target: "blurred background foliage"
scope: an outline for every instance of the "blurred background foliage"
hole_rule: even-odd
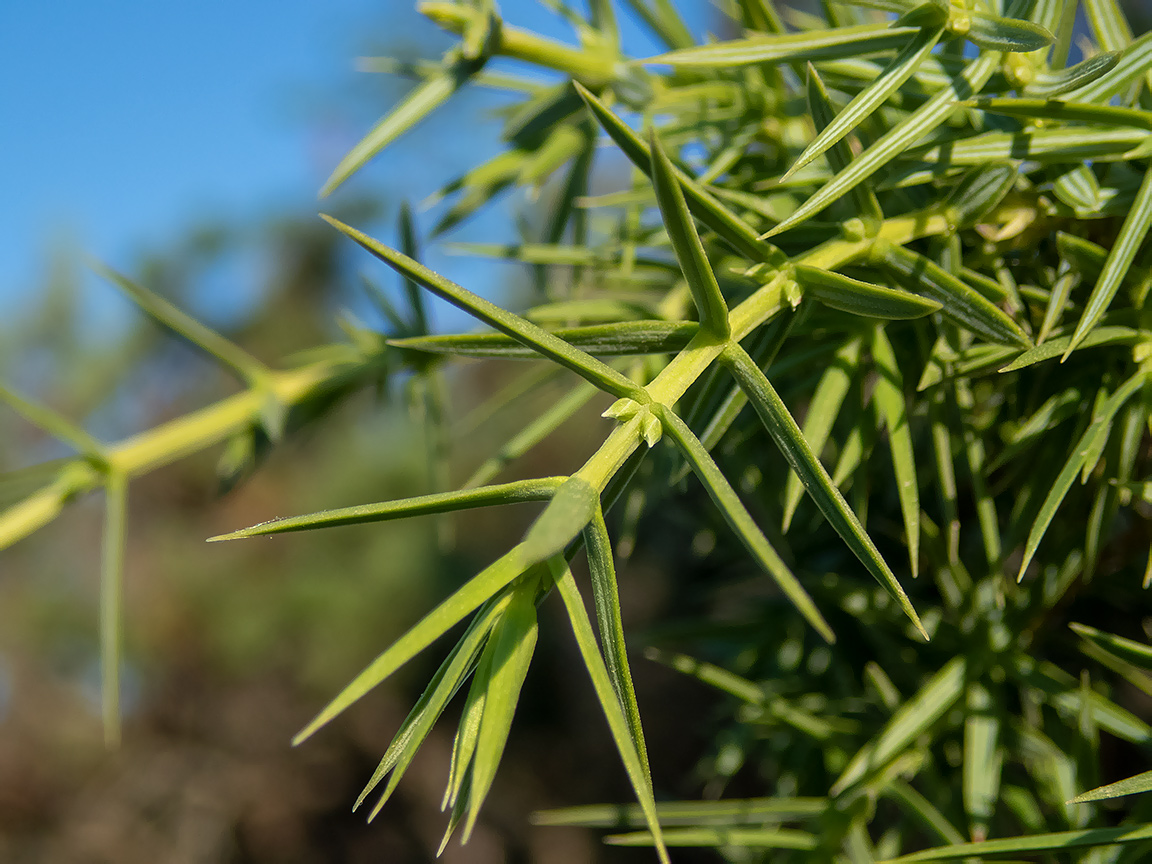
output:
[[[431,489],[425,431],[409,378],[382,375],[273,448],[256,441],[257,463],[227,446],[187,458],[131,484],[125,578],[124,735],[120,749],[107,752],[102,739],[97,609],[102,501],[94,495],[72,504],[54,524],[6,551],[0,564],[0,860],[7,862],[412,862],[432,860],[444,826],[439,794],[452,741],[449,727],[433,732],[393,802],[370,826],[349,808],[436,662],[424,657],[360,704],[348,719],[303,748],[290,749],[290,737],[360,668],[443,594],[518,539],[532,513],[475,511],[455,519],[450,531],[431,519],[350,528],[284,541],[205,546],[204,538],[275,516],[422,493]],[[91,272],[81,238],[62,230],[50,239],[35,284],[12,286],[0,332],[0,372],[5,383],[75,420],[102,440],[118,440],[237,392],[233,376],[185,342],[163,331]],[[202,212],[182,235],[140,242],[116,267],[269,363],[344,338],[340,318],[387,330],[363,280],[361,255],[313,214],[312,189],[283,191],[290,205],[240,217]],[[544,637],[513,737],[483,819],[468,847],[449,846],[442,860],[467,862],[632,860],[646,852],[607,850],[582,829],[530,828],[529,813],[544,807],[629,798],[629,788],[570,646]],[[459,95],[450,116],[433,117],[337,199],[336,216],[393,232],[398,203],[501,149],[490,115],[501,97],[473,90]],[[650,745],[667,780],[686,775],[705,734],[690,683],[654,664],[636,673],[641,699],[651,706]],[[461,482],[508,437],[510,421],[469,413],[510,381],[507,364],[480,362],[451,378],[454,482]],[[0,509],[41,486],[68,449],[5,407],[0,412]],[[345,92],[302,93],[305,113],[323,141],[334,125],[352,135],[412,85],[399,76],[369,74]],[[449,39],[417,16],[411,4],[396,3],[362,48],[406,60],[438,57]],[[531,476],[580,459],[607,425],[595,410],[554,436],[515,467],[515,476]],[[476,288],[509,297],[531,292],[531,276],[510,265],[448,257],[433,247],[427,259]],[[464,221],[450,239],[507,240],[550,199],[548,186],[539,200],[505,195],[481,228]],[[661,611],[673,576],[656,560],[632,573],[623,598],[630,621],[640,625]],[[529,414],[572,386],[567,373],[523,401]],[[532,3],[507,3],[508,13],[544,19]],[[471,118],[474,136],[444,134],[463,116]],[[397,299],[399,282],[381,287]],[[443,322],[457,312],[433,308]]]
[[[293,542],[204,545],[204,538],[276,516],[429,491],[424,426],[412,410],[411,379],[384,378],[350,395],[235,477],[227,446],[188,458],[133,483],[130,498],[125,607],[125,729],[122,749],[106,753],[100,732],[97,618],[100,500],[82,500],[46,530],[5,552],[0,591],[0,857],[4,861],[421,861],[432,857],[442,829],[438,785],[452,739],[431,740],[396,802],[370,827],[348,807],[433,667],[417,662],[321,741],[293,751],[288,740],[329,696],[448,589],[518,538],[529,518],[478,512],[456,520],[450,547],[434,520],[346,528]],[[79,306],[79,262],[65,250],[51,261],[38,310],[8,325],[3,341],[7,376],[61,412],[110,439],[153,426],[235,391],[235,381],[193,349],[140,316],[113,343],[86,335]],[[139,262],[140,281],[193,309],[199,284],[238,255],[266,262],[251,308],[222,331],[260,357],[272,359],[343,337],[334,322],[344,307],[363,307],[363,289],[348,251],[325,224],[305,216],[247,229],[212,225]],[[542,806],[626,795],[605,731],[590,720],[582,679],[573,680],[566,646],[545,649],[486,823],[466,850],[450,849],[447,860],[589,860],[591,839],[573,831],[527,828],[529,812]],[[13,412],[0,412],[4,507],[40,484],[64,449]],[[463,477],[506,439],[505,421],[469,422],[469,411],[505,382],[507,366],[479,362],[450,381],[455,411],[472,428],[454,449]],[[567,463],[589,447],[577,423],[516,469],[531,475],[539,461]],[[558,381],[529,400],[540,405],[558,393]]]

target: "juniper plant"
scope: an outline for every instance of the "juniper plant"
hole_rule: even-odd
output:
[[[621,845],[714,847],[733,860],[911,861],[1077,855],[1088,861],[1138,861],[1151,846],[1152,814],[1142,797],[1123,815],[1085,803],[1152,789],[1151,773],[1099,787],[1101,733],[1149,759],[1152,727],[1129,709],[1124,686],[1151,692],[1147,646],[1082,622],[1072,626],[1092,670],[1077,674],[1067,620],[1132,608],[1151,579],[1152,325],[1145,237],[1152,222],[1152,36],[1134,38],[1115,0],[963,0],[823,2],[822,17],[753,0],[719,4],[743,36],[699,45],[670,0],[589,0],[587,14],[547,2],[575,31],[573,46],[506,24],[492,0],[422,3],[420,11],[461,39],[437,65],[368,64],[415,77],[415,87],[346,156],[323,189],[328,194],[463,87],[495,87],[514,95],[505,117],[506,151],[444,187],[453,202],[431,235],[440,236],[511,186],[555,190],[546,224],[516,244],[457,248],[533,266],[540,292],[517,314],[422,266],[409,217],[399,251],[330,216],[332,226],[406,279],[411,308],[386,336],[349,324],[350,341],[285,370],[271,370],[121,276],[111,275],[146,311],[232,367],[248,386],[242,394],[128,441],[108,446],[45,409],[4,390],[6,401],[77,449],[45,487],[0,515],[0,546],[36,531],[76,495],[103,487],[108,503],[103,603],[106,721],[115,736],[118,578],[126,485],[135,475],[258,426],[275,440],[311,402],[363,383],[385,368],[407,367],[433,400],[441,373],[460,357],[545,361],[574,373],[579,382],[460,490],[275,520],[211,539],[234,539],[524,502],[544,505],[520,542],[458,589],[379,655],[295,739],[299,744],[459,623],[466,627],[395,736],[357,806],[384,784],[371,813],[383,806],[446,705],[467,684],[444,800],[451,834],[470,834],[497,770],[538,636],[537,605],[561,603],[638,802],[541,813],[540,822],[608,827]],[[699,484],[747,557],[775,587],[745,622],[696,621],[701,659],[661,646],[649,654],[725,694],[732,709],[702,770],[714,794],[745,764],[765,780],[766,798],[673,802],[656,800],[618,599],[614,540]],[[597,398],[616,425],[574,474],[492,483],[501,469]],[[462,334],[428,334],[422,290],[465,310],[488,329]],[[668,50],[648,59],[623,55],[616,14],[626,9]],[[601,147],[630,164],[630,184],[612,195],[591,195],[595,156]],[[582,590],[569,564],[586,557],[590,584]],[[1114,628],[1141,635],[1131,613]]]

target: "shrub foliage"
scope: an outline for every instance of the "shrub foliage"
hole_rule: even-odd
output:
[[[608,827],[613,844],[714,847],[733,860],[903,862],[982,858],[1138,861],[1152,848],[1152,814],[1142,796],[1106,808],[1091,802],[1152,789],[1152,772],[1093,789],[1139,766],[1152,749],[1138,694],[1152,695],[1152,651],[1134,609],[1150,580],[1152,341],[1146,237],[1152,221],[1152,36],[1134,38],[1115,0],[962,0],[826,2],[821,16],[751,0],[720,3],[739,38],[698,43],[670,0],[589,0],[587,14],[546,2],[576,33],[572,46],[505,23],[492,0],[422,3],[421,12],[461,39],[436,65],[377,64],[416,79],[413,88],[342,161],[323,190],[327,194],[464,86],[510,92],[502,153],[444,187],[452,202],[432,233],[443,234],[511,186],[545,189],[546,217],[513,245],[469,246],[466,251],[528,264],[536,279],[532,303],[515,313],[422,266],[413,222],[405,210],[399,250],[329,216],[332,227],[404,277],[406,309],[378,296],[392,327],[383,334],[346,321],[348,340],[273,370],[122,275],[108,273],[146,312],[228,365],[247,385],[243,393],[118,444],[101,443],[67,420],[5,389],[4,400],[77,450],[41,488],[0,513],[0,547],[41,528],[77,495],[102,488],[108,501],[102,603],[106,728],[116,736],[119,585],[126,495],[131,478],[231,437],[233,456],[258,436],[274,442],[341,394],[387,374],[410,375],[435,441],[442,440],[444,371],[461,357],[538,361],[494,408],[522,422],[503,450],[456,491],[275,520],[214,539],[234,539],[524,502],[541,505],[523,540],[458,588],[362,671],[296,738],[301,742],[450,630],[461,634],[400,729],[360,799],[377,812],[458,690],[462,705],[445,797],[451,834],[467,839],[497,770],[537,640],[539,604],[561,605],[638,802],[541,813],[542,823]],[[730,708],[700,769],[710,801],[663,801],[652,781],[617,593],[617,564],[679,506],[693,527],[682,551],[719,587],[756,576],[766,586],[734,616],[703,611],[648,639],[650,656],[718,690]],[[611,422],[594,452],[574,473],[497,482],[501,470],[597,399]],[[571,372],[571,392],[533,417],[516,407],[544,363]],[[423,291],[466,310],[487,328],[474,333],[429,334]],[[618,13],[637,18],[667,50],[644,60],[621,54]],[[763,788],[764,798],[722,798],[725,785],[742,770]],[[615,165],[620,189],[596,195]],[[586,560],[587,584],[569,565]]]

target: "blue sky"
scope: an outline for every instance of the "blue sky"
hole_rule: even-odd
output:
[[[126,268],[141,250],[169,245],[186,229],[211,216],[242,222],[280,211],[304,213],[321,209],[315,193],[342,153],[364,133],[400,91],[354,69],[354,58],[382,45],[413,43],[443,47],[448,42],[412,11],[411,0],[245,0],[241,2],[158,3],[139,0],[103,0],[99,3],[0,3],[0,153],[0,186],[4,194],[0,217],[0,313],[27,299],[44,269],[52,238],[64,237],[84,253]],[[388,165],[401,193],[421,200],[479,154],[496,152],[495,127],[478,124],[473,137],[443,134],[453,122],[450,105],[422,131],[437,137],[400,141]],[[508,0],[501,4],[506,20],[571,40],[564,26],[530,0]],[[468,239],[501,240],[472,227]],[[635,50],[649,47],[634,38]]]

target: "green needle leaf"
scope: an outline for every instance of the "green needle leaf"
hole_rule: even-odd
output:
[[[380,683],[521,574],[527,566],[521,549],[518,545],[481,572],[440,604],[374,660],[293,739],[293,746],[298,745]]]
[[[449,777],[441,805],[442,810],[450,806],[454,807],[444,840],[444,844],[464,815],[471,788],[472,762],[487,696],[488,684],[491,674],[492,651],[484,651],[473,674],[472,682],[464,704],[454,741],[450,764]]]
[[[1015,859],[1045,853],[1059,853],[1080,848],[1142,842],[1152,839],[1152,825],[1134,826],[1129,825],[1112,828],[1101,828],[1032,835],[939,847],[889,859],[877,864],[918,864],[922,862],[953,860],[972,858],[1003,857]]]
[[[1105,263],[1099,279],[1093,290],[1071,340],[1061,360],[1063,362],[1078,346],[1102,317],[1115,296],[1152,224],[1152,170],[1146,170],[1136,200],[1128,214]]]
[[[874,81],[860,91],[836,117],[817,136],[805,149],[780,180],[785,181],[797,171],[817,158],[855,129],[907,81],[926,57],[930,55],[944,31],[943,27],[926,27],[919,30]]]
[[[887,429],[898,495],[904,522],[912,575],[917,578],[919,570],[920,511],[917,476],[907,407],[903,390],[903,379],[892,347],[882,327],[878,326],[873,331],[871,346],[872,357],[878,373],[873,394],[878,419]]]
[[[1014,320],[972,288],[927,258],[901,246],[878,241],[874,246],[874,257],[904,286],[942,304],[941,313],[974,333],[994,342],[1031,348],[1032,342]]]
[[[942,305],[935,300],[853,279],[830,271],[804,265],[795,265],[793,269],[795,279],[806,292],[829,307],[861,316],[895,320],[919,318],[940,310]]]
[[[682,828],[663,831],[663,842],[670,847],[738,848],[759,849],[787,849],[807,851],[815,851],[819,844],[818,837],[811,833],[793,829],[775,828],[753,829],[709,828]],[[606,836],[603,841],[609,845],[630,847],[639,846],[649,847],[654,844],[653,836],[648,832]]]
[[[511,594],[506,593],[497,600],[488,604],[476,615],[465,633],[438,670],[394,737],[376,770],[354,804],[353,810],[357,809],[378,784],[390,774],[388,784],[368,817],[369,822],[377,815],[394,791],[414,756],[445,708],[473,669],[491,629],[511,601]]]
[[[669,65],[673,67],[717,68],[722,69],[754,64],[857,57],[864,54],[905,48],[909,38],[917,34],[917,29],[909,27],[891,27],[886,24],[869,24],[821,31],[762,36],[682,49],[641,60],[646,65]]]
[[[1121,50],[1128,47],[1133,42],[1133,33],[1117,0],[1082,0],[1081,5],[1099,45],[1108,50]]]
[[[650,780],[645,767],[645,761],[635,749],[626,716],[617,698],[603,660],[598,650],[592,627],[571,571],[559,558],[552,558],[549,563],[557,590],[565,606],[575,638],[624,765],[649,829],[654,839],[661,862],[669,864],[668,854],[664,844]]]
[[[234,371],[242,380],[251,384],[257,384],[269,374],[269,369],[261,362],[244,350],[190,316],[163,298],[102,263],[93,262],[91,266],[96,272],[116,285],[143,311],[163,326],[186,339]]]
[[[818,816],[828,808],[827,799],[807,797],[779,797],[772,798],[730,799],[711,801],[665,801],[657,803],[655,807],[661,825],[696,825],[709,824],[728,825],[761,824],[777,820],[802,819]],[[623,805],[609,804],[581,806],[536,812],[532,818],[534,824],[546,826],[615,827],[642,827],[645,820],[644,811],[636,804]]]
[[[978,683],[969,683],[967,698],[968,715],[965,720],[964,735],[964,757],[962,775],[964,807],[972,827],[972,837],[977,840],[984,839],[998,798],[1001,777],[1002,757],[998,744],[1000,723],[988,690]]]
[[[650,776],[647,751],[627,654],[611,540],[601,511],[598,507],[593,518],[584,531],[584,536],[599,634],[607,670],[627,720],[634,747],[643,764],[646,775]]]
[[[969,41],[981,48],[990,51],[1025,53],[1039,50],[1047,47],[1055,42],[1055,37],[1043,27],[1028,21],[1018,19],[1004,18],[977,11],[969,11],[970,28],[966,35]]]
[[[764,236],[769,237],[783,232],[799,224],[819,212],[901,154],[914,142],[945,122],[957,108],[956,103],[969,98],[980,90],[996,70],[1000,59],[996,51],[981,56],[974,61],[944,89],[939,92],[902,122],[892,128],[788,217]]]
[[[518,432],[511,436],[496,453],[484,461],[463,484],[464,490],[485,484],[504,469],[554,432],[592,399],[600,391],[586,382],[580,381],[571,391],[541,412]],[[560,477],[556,485],[564,481]]]
[[[466,842],[471,834],[481,807],[490,789],[506,743],[521,690],[534,652],[538,630],[535,601],[536,581],[531,580],[515,590],[507,607],[493,628],[486,651],[491,652],[490,674],[487,680],[487,693],[477,737],[475,753],[472,762],[472,774],[467,816],[461,842]]]
[[[1025,95],[1041,97],[1049,99],[1087,85],[1115,68],[1122,55],[1122,51],[1109,51],[1097,55],[1073,66],[1053,73],[1038,74],[1035,80],[1024,89]]]
[[[862,780],[879,772],[909,747],[957,702],[964,693],[966,666],[965,658],[961,656],[950,661],[943,667],[913,696],[898,709],[877,736],[857,752],[831,789],[832,795],[839,795]]]
[[[809,62],[807,66],[807,84],[806,93],[809,110],[816,129],[820,134],[837,118],[833,104],[826,88],[815,67]],[[874,191],[865,184],[857,184],[851,191],[852,200],[856,211],[867,227],[871,224],[877,226],[883,222],[884,216]],[[828,163],[834,174],[842,171],[853,161],[854,156],[846,140],[842,137],[826,150]]]
[[[701,327],[721,340],[727,339],[730,333],[728,309],[691,217],[673,165],[661,145],[654,130],[650,130],[649,138],[652,157],[651,174],[657,198],[667,233],[698,310]]]
[[[693,179],[674,166],[673,171],[680,183],[688,207],[692,214],[735,250],[755,262],[782,262],[785,258],[778,249],[758,238],[755,230],[720,202]],[[604,129],[631,162],[645,174],[651,176],[652,162],[650,149],[635,132],[588,90],[575,81],[573,85],[585,101],[598,124]]]
[[[774,579],[788,598],[809,623],[830,643],[835,641],[834,633],[796,578],[774,550],[708,452],[679,416],[663,406],[655,404],[653,410],[672,439],[683,453],[725,519],[760,566]]]
[[[1117,46],[1100,45],[1105,49],[1123,51],[1117,64],[1112,70],[1071,93],[1070,101],[1086,103],[1107,103],[1112,96],[1125,89],[1136,79],[1142,76],[1147,80],[1149,69],[1149,62],[1152,57],[1152,33],[1146,33],[1137,39],[1128,40]]]
[[[414,89],[390,112],[386,115],[344,156],[320,191],[320,197],[326,197],[393,141],[441,105],[483,67],[483,60],[468,59],[457,49],[448,54],[439,73],[429,77]]]
[[[591,355],[603,357],[674,353],[684,348],[699,329],[698,323],[685,321],[677,322],[653,320],[601,324],[547,331],[572,346]],[[478,358],[497,357],[508,359],[539,359],[539,351],[523,345],[520,340],[502,333],[481,333],[477,334],[447,334],[388,340],[388,344],[397,348]]]
[[[929,637],[905,592],[821,464],[809,447],[802,433],[777,393],[758,366],[740,346],[734,344],[726,350],[723,360],[731,371],[741,389],[745,392],[767,430],[825,517],[864,566],[892,595],[927,642]]]
[[[381,503],[348,507],[299,516],[276,519],[230,533],[209,538],[207,542],[213,542],[347,525],[368,523],[496,505],[549,500],[566,478],[548,477],[429,495]]]
[[[101,462],[106,459],[104,446],[83,429],[48,407],[31,401],[0,384],[0,402],[6,403],[14,410],[28,421],[72,447],[79,453]]]
[[[958,228],[972,226],[995,208],[1015,185],[1018,175],[1018,167],[1012,162],[994,162],[979,167],[968,173],[941,205],[941,209],[948,217],[950,222]]]
[[[412,317],[412,326],[416,333],[425,334],[429,332],[428,319],[423,295],[417,282],[406,275],[403,280]],[[411,260],[419,260],[419,250],[415,223],[411,209],[407,201],[403,201],[400,208],[399,219],[401,250]]]
[[[839,349],[821,377],[809,404],[802,430],[803,437],[814,457],[819,459],[858,368],[861,345],[861,339],[851,339]],[[785,487],[782,530],[787,531],[804,492],[804,487],[796,472],[790,472]]]
[[[1078,635],[1099,648],[1126,662],[1137,666],[1148,671],[1152,671],[1152,647],[1136,641],[1104,632],[1092,627],[1078,623],[1072,623],[1068,626]]]
[[[1102,786],[1079,795],[1067,802],[1069,804],[1075,804],[1114,798],[1145,792],[1152,790],[1152,770],[1126,779]]]
[[[575,372],[613,395],[632,398],[642,404],[649,401],[646,391],[615,370],[528,321],[478,296],[423,266],[416,261],[331,217],[321,214],[324,219],[388,265],[479,320],[531,347],[543,356]]]
[[[1019,355],[1015,360],[999,369],[1000,372],[1016,371],[1046,360],[1061,356],[1071,343],[1071,336],[1063,336],[1050,339]],[[1113,345],[1130,345],[1138,343],[1143,338],[1140,332],[1130,327],[1116,326],[1101,326],[1092,330],[1079,345],[1079,349]]]
[[[593,518],[600,506],[599,491],[580,476],[572,476],[563,482],[555,492],[546,508],[527,531],[520,548],[521,554],[529,564],[541,562],[561,552],[571,540],[578,536]]]
[[[1017,580],[1021,580],[1037,549],[1052,519],[1086,460],[1095,447],[1099,436],[1107,436],[1110,431],[1113,418],[1126,401],[1139,391],[1148,376],[1147,372],[1139,372],[1123,383],[1102,406],[1099,413],[1083,434],[1050,490],[1038,513],[1029,533],[1023,557],[1019,568]]]

